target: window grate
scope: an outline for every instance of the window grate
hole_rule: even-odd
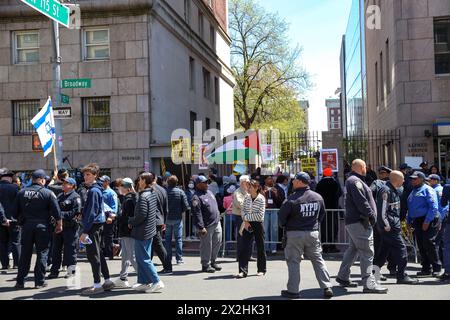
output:
[[[111,132],[110,106],[110,97],[104,97],[102,98],[83,98],[83,132]]]
[[[36,131],[31,123],[32,118],[39,112],[40,106],[40,100],[27,100],[25,101],[13,101],[13,117],[14,121],[13,130],[13,134],[17,136],[22,135],[30,135]]]

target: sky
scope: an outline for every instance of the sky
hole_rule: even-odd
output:
[[[311,76],[314,86],[302,96],[310,101],[309,122],[309,131],[327,131],[325,99],[330,98],[338,98],[335,94],[336,89],[340,87],[340,65],[339,61],[342,37],[346,30],[352,0],[257,0],[269,12],[276,12],[290,24],[289,38],[292,42],[292,47],[298,44],[304,49],[300,58],[301,64]]]

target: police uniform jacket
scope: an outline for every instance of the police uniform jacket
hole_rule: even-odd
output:
[[[368,219],[374,222],[376,221],[377,213],[376,205],[373,196],[371,189],[364,183],[364,177],[354,172],[352,172],[347,180],[345,185],[346,193],[346,197],[345,204],[346,202],[345,224],[348,225],[360,222],[363,219]]]
[[[4,212],[6,219],[10,219],[12,218],[12,214],[14,207],[14,203],[19,190],[18,186],[12,183],[5,181],[0,181],[0,204],[3,206]]]
[[[208,228],[213,225],[218,223],[220,218],[220,214],[217,202],[215,197],[212,192],[208,190],[204,191],[197,190],[194,195],[192,201],[192,214],[194,218],[194,222],[198,229]]]
[[[286,231],[318,231],[321,223],[326,212],[323,198],[317,193],[313,191],[308,187],[306,188],[302,188],[296,191],[293,195],[289,196],[286,202],[282,206],[278,214],[279,222],[280,227],[285,228]]]
[[[51,216],[56,220],[61,220],[61,212],[55,194],[51,191],[42,186],[37,184],[34,184],[22,190],[17,195],[15,204],[14,217],[23,224],[31,223],[50,224]]]
[[[424,184],[413,189],[408,199],[408,214],[407,221],[410,225],[414,219],[419,218],[425,218],[425,223],[431,223],[436,217],[440,217],[439,209],[438,204],[437,195],[433,188],[429,186]]]
[[[81,214],[81,198],[76,191],[72,191],[68,193],[61,193],[57,198],[59,206],[60,206],[61,214],[63,221],[63,227],[77,227],[76,215]]]
[[[401,203],[400,194],[398,190],[388,181],[378,192],[377,197],[377,209],[378,213],[377,226],[380,231],[384,231],[385,227],[389,227],[396,231],[401,231]]]

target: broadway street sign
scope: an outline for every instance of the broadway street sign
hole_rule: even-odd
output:
[[[20,0],[26,4],[45,15],[51,19],[63,25],[68,28],[70,27],[69,19],[70,13],[70,9],[62,4],[55,0]]]
[[[65,79],[63,80],[62,81],[62,88],[65,89],[84,88],[91,88],[91,79]]]

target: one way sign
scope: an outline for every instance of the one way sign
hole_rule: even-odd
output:
[[[71,111],[71,107],[60,107],[62,108],[57,108],[53,109],[54,113],[54,118],[57,119],[70,119],[72,116]]]

